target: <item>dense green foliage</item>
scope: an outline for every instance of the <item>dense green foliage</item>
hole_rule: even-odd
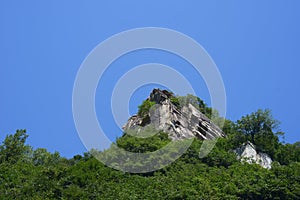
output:
[[[207,157],[199,158],[199,150],[202,144],[201,140],[194,140],[192,144],[182,156],[170,165],[154,172],[135,174],[126,173],[109,168],[93,157],[92,152],[88,152],[83,155],[76,155],[70,159],[63,158],[57,152],[51,153],[42,148],[34,149],[26,144],[27,135],[25,130],[17,130],[15,134],[8,135],[0,146],[0,199],[142,199],[300,199],[300,142],[293,144],[285,144],[279,141],[279,136],[284,134],[278,131],[278,122],[274,120],[269,110],[259,110],[242,118],[236,122],[225,120],[223,131],[227,134],[227,138],[220,138],[212,151]],[[171,142],[166,133],[160,132],[147,138],[139,138],[127,133],[116,140],[116,145],[127,151],[138,153],[153,152],[164,147]],[[274,161],[271,170],[265,169],[258,165],[243,163],[237,160],[232,150],[251,139],[260,151],[268,153]],[[177,97],[172,100],[174,104],[188,102],[198,106],[204,114],[212,111],[198,98],[189,95],[188,97]],[[154,103],[146,100],[139,108],[139,115],[145,116]],[[99,153],[103,156],[112,149]],[[114,159],[123,155],[113,154]]]
[[[264,169],[258,165],[242,163],[236,160],[235,155],[230,151],[235,144],[233,138],[233,132],[226,138],[219,139],[217,144],[211,153],[206,157],[201,159],[198,157],[201,141],[195,140],[185,154],[171,165],[152,173],[142,174],[134,174],[124,173],[107,167],[87,153],[83,156],[77,155],[70,159],[61,158],[58,153],[51,153],[42,148],[34,150],[25,144],[26,134],[24,130],[19,130],[15,134],[7,136],[0,148],[0,199],[121,199],[300,199],[300,147],[299,143],[291,144],[280,144],[276,152],[279,162],[274,162],[271,170]],[[117,140],[117,144],[128,151],[139,152],[155,151],[170,142],[166,134],[160,133],[148,139],[125,135]]]
[[[134,152],[138,153],[151,152],[158,150],[168,144],[170,141],[167,134],[165,133],[159,132],[159,133],[153,136],[154,137],[144,138],[139,138],[131,136],[126,134],[124,135],[116,141],[117,145],[127,151]]]

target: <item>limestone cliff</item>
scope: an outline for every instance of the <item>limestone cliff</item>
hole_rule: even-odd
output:
[[[191,104],[189,103],[186,105],[177,105],[172,103],[171,99],[174,98],[173,94],[165,90],[154,89],[148,98],[148,100],[156,104],[151,108],[146,116],[135,115],[130,118],[123,128],[125,132],[129,130],[136,130],[137,132],[148,126],[151,126],[158,130],[168,133],[170,138],[173,140],[195,137],[203,140],[212,139],[218,137],[225,137],[225,135],[221,129],[217,126],[207,117]]]

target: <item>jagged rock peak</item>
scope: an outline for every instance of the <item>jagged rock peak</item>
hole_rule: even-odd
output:
[[[144,130],[148,127],[152,127],[156,130],[166,132],[172,140],[176,140],[181,139],[195,137],[201,139],[201,140],[212,139],[219,137],[225,137],[225,135],[221,129],[216,125],[207,117],[196,108],[192,104],[188,103],[185,105],[175,105],[171,102],[171,98],[174,98],[174,94],[166,90],[154,89],[149,96],[148,99],[149,100],[156,103],[149,111],[147,115],[143,116],[135,115],[129,118],[127,122],[123,127],[124,132],[129,132],[133,130],[138,133]]]
[[[173,94],[170,92],[166,90],[154,89],[153,90],[150,95],[148,99],[151,101],[155,102],[155,103],[159,104],[165,101],[171,97],[173,97]]]

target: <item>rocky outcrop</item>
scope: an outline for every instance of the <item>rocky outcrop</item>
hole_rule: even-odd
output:
[[[225,137],[225,133],[207,117],[191,104],[189,102],[185,105],[179,105],[172,103],[173,94],[165,90],[154,89],[151,93],[147,100],[155,103],[155,105],[151,107],[147,115],[143,116],[135,115],[131,117],[123,127],[124,132],[132,134],[139,137],[148,137],[153,134],[152,127],[157,131],[162,131],[167,133],[172,140],[177,140],[195,137],[202,140],[207,140],[219,137]],[[250,141],[233,151],[237,154],[237,158],[248,163],[256,163],[267,169],[271,169],[272,160],[266,153],[257,152],[255,147]],[[150,126],[151,130],[149,131]]]
[[[135,130],[138,132],[142,130],[147,126],[151,126],[158,130],[168,133],[170,138],[173,140],[195,137],[203,140],[212,139],[218,137],[225,137],[225,135],[221,129],[217,126],[207,117],[191,104],[183,105],[176,105],[170,101],[173,97],[172,93],[165,90],[154,89],[150,95],[148,99],[149,100],[156,103],[149,111],[148,115],[143,117],[136,115],[132,116],[124,126],[123,128],[125,132],[129,130]]]
[[[239,148],[233,151],[236,153],[239,160],[250,163],[255,163],[260,165],[264,168],[270,169],[271,168],[272,160],[267,154],[259,152],[256,151],[255,145],[254,145],[250,142],[246,142]]]

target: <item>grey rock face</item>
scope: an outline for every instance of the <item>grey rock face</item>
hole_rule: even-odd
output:
[[[225,137],[225,135],[221,129],[217,126],[208,118],[192,105],[190,104],[180,107],[174,105],[171,101],[172,94],[165,90],[154,89],[147,100],[157,103],[150,109],[149,114],[145,117],[141,117],[137,115],[132,116],[124,126],[123,128],[125,132],[128,130],[135,130],[139,131],[147,126],[151,126],[158,130],[168,133],[170,138],[173,140],[177,140],[187,138],[196,137],[203,140],[216,138],[217,137]]]
[[[272,160],[267,154],[263,153],[257,152],[254,145],[250,142],[246,142],[248,143],[245,143],[239,148],[235,150],[234,150],[237,155],[238,159],[239,159],[242,161],[244,161],[250,163],[255,163],[260,165],[264,168],[270,169],[271,168]]]

